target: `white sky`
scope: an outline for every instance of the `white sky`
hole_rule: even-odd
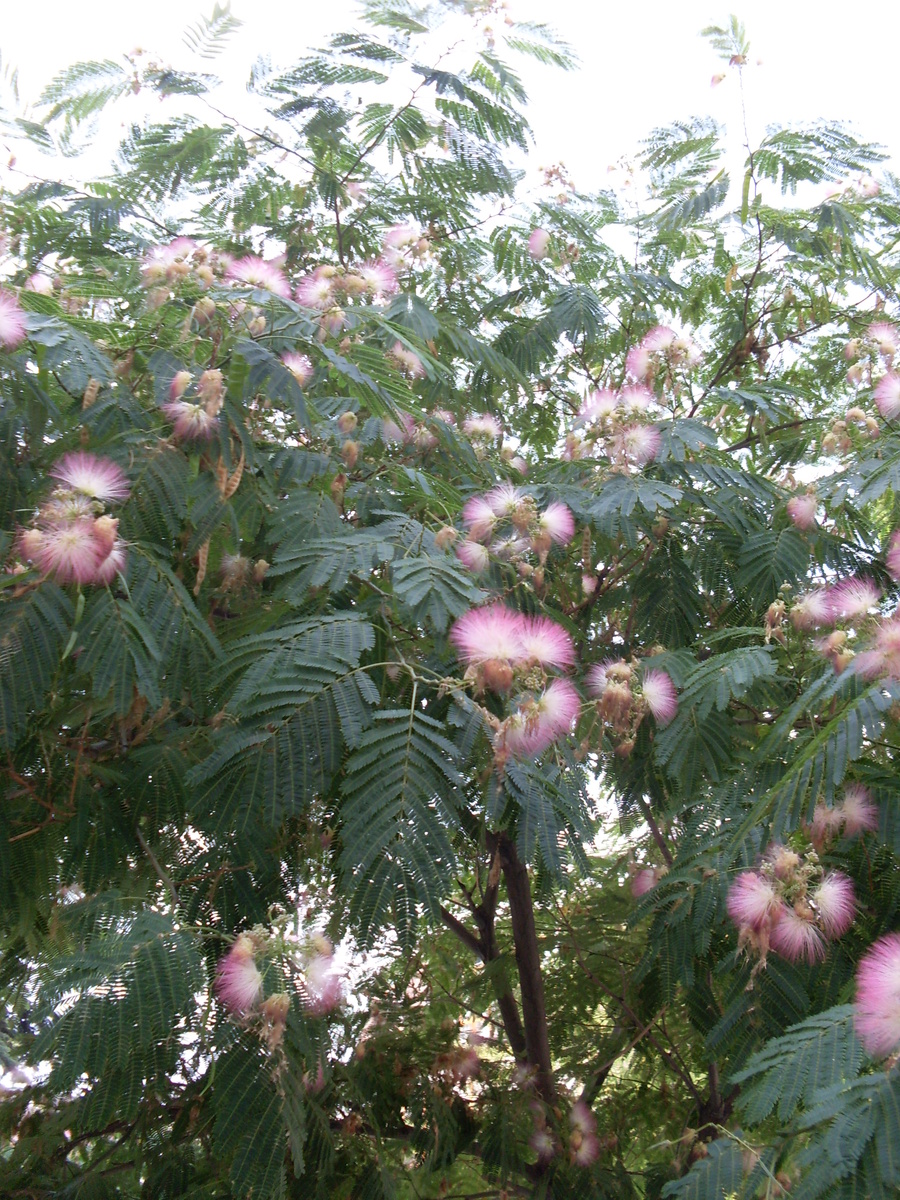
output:
[[[860,135],[884,143],[900,161],[900,136],[897,125],[897,48],[900,43],[900,3],[874,0],[829,17],[829,7],[785,0],[623,0],[508,0],[511,15],[551,23],[575,48],[583,65],[579,71],[565,75],[551,68],[528,66],[524,75],[532,100],[530,115],[537,141],[536,164],[564,161],[580,189],[591,190],[605,185],[607,165],[634,151],[639,139],[654,126],[694,114],[709,113],[738,133],[739,111],[735,78],[711,90],[710,77],[720,67],[698,30],[712,21],[722,25],[733,8],[747,25],[754,58],[764,61],[746,72],[751,135],[758,136],[769,122],[791,123],[820,117],[850,120]],[[21,93],[33,98],[56,70],[83,58],[113,57],[138,45],[187,66],[181,39],[184,28],[212,9],[212,0],[158,0],[132,5],[120,0],[40,0],[30,5],[6,2],[0,26],[2,62],[19,66]],[[243,81],[254,58],[263,51],[285,66],[334,30],[355,24],[353,0],[233,0],[233,11],[244,23],[226,56],[210,64],[208,69]]]

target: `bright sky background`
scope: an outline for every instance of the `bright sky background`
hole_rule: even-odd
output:
[[[577,51],[583,67],[570,75],[535,65],[526,68],[525,78],[532,100],[530,115],[536,138],[536,165],[563,160],[580,190],[604,187],[609,164],[632,152],[647,130],[680,117],[710,113],[737,135],[741,121],[734,73],[719,88],[710,88],[711,75],[720,67],[698,30],[711,22],[723,24],[732,10],[746,22],[751,41],[753,66],[746,73],[751,136],[758,137],[769,122],[792,123],[821,117],[850,120],[858,133],[886,145],[900,163],[900,132],[897,120],[897,48],[900,43],[900,3],[874,0],[829,16],[829,7],[789,0],[568,0],[507,0],[512,16],[551,23]],[[18,65],[22,95],[31,99],[57,70],[79,59],[113,57],[140,45],[169,61],[188,65],[181,39],[184,28],[212,10],[212,0],[154,0],[140,5],[118,0],[38,0],[30,5],[6,2],[0,28],[2,63]],[[233,13],[244,22],[229,51],[208,68],[243,82],[256,55],[266,53],[285,66],[334,30],[355,25],[353,0],[233,0]]]

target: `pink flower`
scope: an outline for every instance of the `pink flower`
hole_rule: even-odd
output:
[[[641,693],[652,715],[660,726],[668,725],[676,714],[678,705],[676,689],[669,675],[662,670],[652,669],[643,671],[641,683]]]
[[[874,322],[868,327],[866,334],[869,339],[873,341],[879,353],[890,360],[900,347],[900,331],[890,323],[884,322]]]
[[[476,496],[469,499],[463,507],[462,516],[463,523],[469,528],[469,535],[474,541],[483,542],[488,541],[492,535],[498,521],[498,514],[485,496]]]
[[[659,453],[662,443],[661,433],[655,425],[635,425],[627,426],[618,439],[618,443],[624,455],[636,465],[640,466],[654,460]]]
[[[101,558],[94,534],[94,522],[90,520],[78,520],[66,525],[52,527],[42,532],[39,544],[35,541],[33,545],[37,564],[44,573],[53,575],[60,584],[75,583],[79,585],[86,585],[95,582]]]
[[[143,284],[148,285],[156,284],[164,281],[175,282],[189,274],[190,270],[189,259],[197,248],[197,243],[190,238],[178,237],[166,245],[154,246],[143,259],[142,268]]]
[[[601,389],[591,392],[581,409],[576,422],[576,426],[587,425],[602,421],[611,416],[618,409],[619,399],[616,393],[609,389]]]
[[[427,374],[422,360],[413,352],[405,348],[400,341],[395,341],[389,355],[401,369],[413,379],[422,378]]]
[[[190,403],[184,400],[165,402],[161,407],[166,416],[173,422],[175,437],[186,441],[208,439],[212,436],[217,424],[217,417],[208,413],[203,405]]]
[[[96,572],[94,582],[100,585],[110,585],[117,575],[123,573],[126,565],[126,551],[125,544],[122,540],[117,538],[108,554],[99,562]]]
[[[644,386],[631,386],[622,389],[619,398],[620,405],[626,414],[632,416],[641,416],[655,401],[655,396]]]
[[[396,225],[387,230],[384,237],[384,246],[394,250],[402,250],[414,245],[420,240],[420,235],[417,229],[409,225]]]
[[[296,288],[296,296],[297,302],[305,307],[323,311],[329,309],[334,303],[334,268],[319,267],[312,274],[302,279]]]
[[[560,737],[569,732],[580,708],[580,698],[570,680],[559,678],[553,680],[540,695],[524,702],[519,708],[503,725],[499,739],[500,745],[517,757],[537,757]]]
[[[817,914],[826,938],[832,940],[840,938],[851,926],[855,917],[855,896],[852,882],[843,872],[833,871],[824,875],[817,888],[810,892],[809,898]]]
[[[531,233],[528,240],[528,251],[531,257],[537,260],[543,259],[547,255],[551,238],[549,233],[545,230],[541,228],[535,228]]]
[[[245,283],[271,292],[283,298],[290,298],[290,287],[283,271],[274,264],[254,255],[249,255],[230,263],[226,273],[226,278],[237,283]]]
[[[900,530],[897,530],[892,533],[886,558],[886,567],[892,579],[896,582],[900,582]]]
[[[541,532],[547,534],[552,541],[558,544],[567,544],[575,534],[575,524],[573,515],[566,505],[558,501],[552,501],[540,515],[538,519],[538,525]]]
[[[860,1038],[869,1054],[879,1058],[889,1055],[900,1046],[900,934],[893,933],[880,938],[863,957],[857,969],[856,1026]]]
[[[812,820],[805,828],[815,848],[820,852],[839,834],[843,818],[840,807],[831,807],[819,802],[815,807]]]
[[[364,264],[358,270],[358,274],[365,284],[367,292],[371,295],[390,296],[396,294],[399,289],[399,282],[396,274],[390,265],[381,259],[376,261]]]
[[[517,633],[520,649],[518,661],[523,665],[535,663],[544,668],[566,668],[574,665],[575,657],[574,644],[569,634],[558,624],[549,618],[542,616],[524,616],[521,620]]]
[[[852,838],[866,832],[876,832],[879,824],[879,808],[871,799],[867,790],[862,785],[852,785],[846,788],[840,806],[843,837]]]
[[[496,418],[488,414],[477,414],[466,418],[463,422],[463,430],[468,436],[478,440],[494,441],[502,436],[502,426]]]
[[[808,530],[815,525],[816,512],[818,503],[814,494],[807,494],[792,497],[787,504],[787,513],[794,525],[801,530]]]
[[[546,1162],[554,1157],[557,1147],[553,1136],[545,1127],[534,1131],[530,1136],[529,1145],[541,1161]]]
[[[307,355],[294,352],[286,352],[281,357],[284,364],[293,375],[297,382],[301,387],[305,385],[313,374],[313,364]]]
[[[26,336],[26,316],[24,311],[20,306],[16,297],[8,292],[0,290],[0,348],[9,351],[19,346]]]
[[[822,933],[815,923],[815,915],[811,908],[803,902],[799,902],[803,912],[794,907],[783,904],[776,924],[770,935],[771,948],[791,962],[805,961],[811,964],[825,957],[826,943]]]
[[[473,540],[466,540],[457,544],[455,548],[457,556],[466,568],[474,573],[479,574],[486,570],[490,561],[490,555],[488,549],[483,545]]]
[[[531,497],[520,489],[509,483],[499,484],[485,495],[484,500],[498,518],[513,518],[525,501],[530,501]]]
[[[343,986],[341,978],[335,969],[333,956],[324,954],[313,956],[305,970],[306,1006],[309,1012],[316,1016],[323,1015],[341,1004],[343,997]]]
[[[729,915],[736,925],[749,927],[757,933],[766,928],[770,928],[778,918],[782,907],[782,900],[772,884],[756,872],[744,872],[738,876],[730,887],[727,900],[727,908]]]
[[[586,1166],[593,1162],[599,1154],[600,1146],[596,1134],[596,1117],[584,1101],[577,1100],[570,1111],[569,1118],[572,1129],[569,1142],[572,1160],[576,1165]]]
[[[100,458],[86,452],[76,452],[65,455],[51,469],[51,475],[69,488],[99,501],[125,500],[131,491],[123,472],[112,460]]]
[[[835,586],[831,596],[834,611],[840,619],[847,620],[865,616],[869,610],[877,605],[881,597],[881,590],[869,579],[860,577],[847,580]]]
[[[247,935],[240,935],[235,941],[228,953],[219,963],[216,974],[215,987],[221,1001],[232,1013],[241,1014],[251,1009],[259,997],[262,985],[262,977],[255,963],[253,940]]]
[[[651,351],[656,353],[667,350],[675,343],[677,336],[674,330],[666,326],[657,326],[652,328],[645,334],[641,344]]]
[[[625,364],[627,373],[634,379],[643,380],[650,374],[652,363],[652,355],[648,348],[642,344],[638,344],[627,351]]]
[[[650,892],[659,882],[660,875],[658,869],[654,867],[648,867],[637,870],[631,879],[630,888],[633,897],[638,898]]]
[[[26,281],[25,285],[25,290],[38,294],[48,296],[53,294],[54,288],[53,279],[47,275],[39,272],[31,275]]]
[[[885,419],[893,419],[900,415],[900,375],[893,372],[887,372],[879,381],[874,392],[875,401],[879,411]]]
[[[168,393],[170,402],[180,400],[192,381],[191,371],[181,370],[174,375],[170,383]]]
[[[795,628],[802,631],[808,631],[832,623],[835,618],[835,612],[831,594],[829,590],[824,588],[814,590],[799,598],[790,611],[790,619]]]
[[[497,659],[512,665],[520,661],[522,650],[520,637],[523,621],[522,614],[499,603],[487,607],[474,609],[463,615],[454,623],[449,636],[461,660],[472,666]]]

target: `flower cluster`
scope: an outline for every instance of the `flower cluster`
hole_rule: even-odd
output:
[[[728,911],[739,932],[739,948],[758,954],[758,968],[764,966],[770,949],[792,962],[803,961],[812,963],[824,957],[828,942],[840,938],[852,925],[855,915],[855,899],[852,881],[840,871],[823,872],[815,849],[802,854],[786,846],[777,845],[768,853],[758,870],[740,874],[730,888],[727,903]]]
[[[563,456],[570,460],[606,456],[616,470],[626,471],[644,466],[658,456],[662,443],[659,428],[648,419],[656,398],[644,385],[625,387],[619,393],[609,389],[599,389],[591,393],[579,412],[573,430],[567,434]]]
[[[469,536],[456,549],[461,560],[471,571],[485,570],[492,554],[501,559],[515,563],[524,576],[533,572],[526,560],[528,555],[534,554],[542,567],[553,545],[565,545],[573,538],[575,530],[574,518],[566,505],[554,500],[541,510],[532,495],[510,484],[501,484],[482,495],[472,497],[465,504],[462,515]]]
[[[859,785],[852,785],[846,788],[840,802],[832,806],[828,806],[822,802],[817,803],[811,822],[804,828],[816,849],[820,853],[840,837],[852,839],[866,832],[876,832],[879,822],[879,810],[866,789]]]
[[[335,334],[343,328],[345,317],[342,305],[367,300],[374,301],[387,299],[399,290],[399,282],[395,269],[383,258],[349,269],[327,264],[318,267],[298,284],[296,291],[297,303],[322,313],[322,327],[325,332]]]
[[[495,757],[501,765],[510,754],[516,757],[537,757],[559,738],[569,732],[580,708],[580,696],[569,679],[559,677],[548,680],[548,671],[569,669],[575,662],[574,644],[568,633],[553,620],[540,616],[526,616],[499,603],[471,610],[455,621],[449,637],[466,667],[465,679],[478,691],[505,694],[516,688],[515,708],[495,729]]]
[[[104,511],[105,504],[125,500],[130,492],[123,471],[114,462],[83,452],[66,454],[51,470],[51,475],[59,482],[38,513],[35,525],[21,532],[18,541],[18,550],[21,557],[61,584],[108,585],[125,566],[125,543],[117,536],[118,520]]]
[[[158,288],[162,285],[174,286],[187,280],[205,289],[223,278],[233,265],[233,259],[231,255],[200,244],[188,237],[178,237],[168,243],[151,247],[143,258],[141,268],[142,283],[148,288]],[[168,295],[167,289],[163,289],[162,298]]]
[[[677,713],[677,693],[671,678],[665,671],[640,666],[639,662],[619,659],[596,664],[589,669],[586,678],[588,690],[597,698],[597,714],[620,739],[617,750],[620,755],[628,755],[634,747],[638,727],[648,712],[661,727],[669,724]]]
[[[845,356],[851,364],[847,373],[848,382],[855,386],[874,387],[874,400],[879,412],[884,419],[893,420],[900,414],[900,376],[894,368],[894,358],[900,348],[900,330],[888,322],[878,321],[871,323],[862,336],[852,339],[845,347]],[[866,423],[872,436],[877,436],[877,422],[872,418],[867,418]],[[834,448],[824,442],[822,447],[829,449]]]
[[[425,259],[430,251],[430,242],[412,225],[397,225],[388,229],[383,240],[382,257],[389,267],[399,271],[406,270]]]
[[[224,381],[222,371],[215,369],[206,369],[195,382],[192,372],[185,370],[177,372],[169,385],[169,399],[160,407],[173,424],[175,437],[183,441],[205,440],[212,437],[217,425],[217,420],[224,403]]]
[[[700,349],[690,337],[684,334],[680,335],[667,326],[656,326],[650,330],[638,344],[630,349],[626,357],[626,370],[633,379],[651,384],[659,378],[670,384],[676,369],[690,370],[700,362],[702,357]]]
[[[852,662],[856,670],[867,679],[885,675],[900,678],[900,619],[896,616],[882,619],[875,614],[882,597],[881,589],[870,579],[859,576],[816,588],[798,597],[789,610],[783,600],[776,601],[767,614],[767,637],[774,636],[783,643],[784,637],[779,628],[787,616],[795,629],[804,633],[833,629],[814,640],[814,646],[832,665],[836,673],[840,673]],[[857,655],[852,642],[862,631],[868,634],[867,648]],[[889,556],[893,561],[897,556],[893,551]],[[832,628],[843,624],[849,628]]]

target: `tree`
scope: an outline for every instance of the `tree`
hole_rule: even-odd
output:
[[[722,134],[709,120],[678,121],[642,145],[630,194],[581,195],[555,167],[537,204],[517,197],[528,133],[515,55],[566,67],[569,53],[542,27],[484,25],[490,5],[445,1],[426,8],[369,0],[362,24],[284,72],[260,62],[250,80],[256,116],[220,112],[213,77],[138,59],[76,65],[48,87],[35,113],[6,112],[5,135],[74,154],[117,99],[140,89],[166,100],[165,119],[131,127],[110,177],[80,188],[41,179],[1,198],[7,257],[0,302],[4,588],[0,617],[2,935],[4,1194],[34,1197],[776,1196],[883,1196],[900,1182],[898,1050],[896,710],[900,381],[896,373],[899,181],[870,175],[881,154],[839,128],[773,129],[747,156],[734,208]],[[750,48],[735,20],[706,32],[739,86]],[[189,38],[209,59],[236,22],[220,7]],[[438,26],[455,49],[422,62]],[[630,253],[613,250],[612,225],[628,233]]]

